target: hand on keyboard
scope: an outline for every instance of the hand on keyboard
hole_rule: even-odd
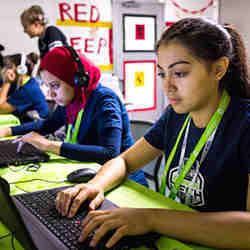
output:
[[[56,198],[56,208],[59,214],[71,218],[75,215],[81,204],[87,200],[90,200],[89,207],[90,211],[95,209],[103,202],[104,198],[104,193],[102,190],[98,190],[98,189],[89,184],[81,184],[75,186],[71,188],[66,189],[59,193]]]
[[[82,223],[89,212],[88,207],[89,206],[87,202],[83,202],[74,217],[70,219],[64,216],[59,215],[55,208],[55,198],[59,191],[65,190],[65,186],[57,188],[29,193],[20,194],[15,196],[33,215],[37,217],[40,222],[57,238],[69,249],[76,250],[126,250],[137,247],[144,246],[149,247],[149,249],[156,249],[155,247],[151,247],[155,240],[159,238],[160,235],[156,233],[147,233],[143,235],[138,235],[124,236],[110,248],[106,248],[106,244],[109,240],[116,233],[115,229],[107,230],[107,232],[98,242],[94,247],[89,245],[96,236],[99,230],[98,226],[89,233],[83,242],[78,242],[82,231]],[[117,206],[113,203],[106,199],[102,203],[98,208],[101,212],[107,209],[114,209],[118,211]]]
[[[115,232],[115,230],[114,230],[107,232],[98,243],[95,247],[90,246],[90,244],[94,236],[94,232],[91,232],[83,243],[78,243],[79,249],[81,249],[81,245],[84,244],[84,250],[129,250],[132,248],[136,248],[144,246],[148,248],[153,250],[153,249],[157,250],[158,249],[155,243],[155,241],[159,239],[162,236],[158,233],[152,232],[141,235],[125,236],[123,237],[111,247],[107,248],[106,245],[107,242]]]
[[[86,240],[87,236],[94,231],[96,231],[90,243],[90,246],[94,247],[98,245],[100,241],[103,241],[103,237],[108,237],[106,247],[111,247],[115,245],[124,237],[147,234],[151,231],[151,227],[150,220],[145,218],[155,217],[151,209],[129,208],[118,208],[113,210],[97,211],[90,211],[86,217],[83,222],[83,229],[79,240],[82,241]],[[109,234],[111,230],[112,234]]]
[[[12,141],[12,143],[18,143],[17,149],[17,153],[19,153],[20,152],[22,147],[24,143],[22,140],[22,137],[20,137]]]

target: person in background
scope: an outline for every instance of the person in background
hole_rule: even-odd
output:
[[[2,86],[0,90],[0,114],[7,114],[12,113],[18,117],[22,123],[24,122],[33,121],[34,117],[37,119],[44,119],[48,117],[48,105],[42,92],[35,78],[31,77],[35,65],[38,61],[38,55],[35,53],[31,53],[26,56],[25,54],[17,54],[5,56],[4,59],[2,73],[3,82]],[[12,85],[13,85],[15,89],[9,96],[9,91]]]
[[[1,72],[3,67],[4,61],[4,57],[2,53],[3,50],[4,52],[5,48],[1,43],[0,45],[0,70]],[[3,83],[2,78],[2,74],[0,74],[0,88],[1,88]],[[9,94],[11,91],[12,93],[15,88],[13,88],[14,86],[13,84],[11,90],[9,90]]]
[[[5,49],[3,45],[0,44],[0,71],[2,69],[3,65],[3,58],[2,51]]]
[[[102,164],[129,148],[133,143],[127,112],[119,97],[110,89],[101,85],[99,81],[101,74],[99,68],[90,61],[83,55],[78,55],[76,51],[71,47],[57,47],[48,52],[42,60],[40,64],[41,76],[43,80],[49,87],[51,96],[58,106],[52,115],[47,119],[42,121],[25,124],[19,126],[8,128],[0,128],[0,137],[14,135],[25,135],[20,139],[33,145],[43,151],[50,152],[75,160],[89,162],[96,162]],[[67,131],[65,142],[46,139],[43,135],[51,134],[61,127],[66,124]],[[148,185],[141,170],[129,177],[142,184]]]
[[[58,193],[56,200],[56,207],[60,215],[72,218],[83,201],[89,198],[91,210],[83,222],[83,228],[79,241],[85,240],[91,231],[96,230],[90,245],[95,246],[105,233],[111,230],[115,231],[105,246],[110,247],[125,235],[136,235],[154,231],[179,240],[206,246],[227,249],[250,249],[250,126],[249,78],[246,53],[241,37],[233,27],[228,25],[223,26],[201,18],[186,18],[177,22],[164,31],[157,45],[158,69],[162,79],[163,89],[171,105],[163,114],[149,132],[134,145],[117,157],[105,163],[95,177],[86,184],[81,184]],[[104,192],[120,183],[128,173],[133,173],[163,153],[166,158],[166,167],[161,181],[160,193],[180,202],[198,211],[179,211],[160,208],[120,208],[110,211],[94,211],[103,200]]]
[[[1,72],[4,66],[4,56],[2,55],[2,51],[5,50],[4,46],[0,44],[0,70]],[[16,84],[11,84],[10,89],[8,91],[8,96],[10,96],[16,89]],[[2,74],[0,74],[0,89],[2,86],[3,82],[2,78]]]
[[[37,5],[33,5],[26,9],[21,13],[20,17],[23,28],[25,33],[31,38],[38,37],[38,46],[40,54],[40,59],[42,59],[45,55],[47,53],[53,48],[68,45],[67,39],[63,32],[57,27],[52,25],[48,25],[48,21],[44,12],[41,6]],[[45,85],[40,77],[36,76],[37,79],[49,105],[49,113],[51,114],[56,108],[56,104],[50,97],[48,93],[48,89]],[[56,131],[52,137],[57,140],[58,139],[64,140],[65,138],[64,133],[65,127],[63,126]]]
[[[29,8],[24,10],[20,16],[22,25],[24,29],[24,32],[29,35],[30,38],[38,37],[38,46],[40,53],[40,57],[43,58],[46,53],[53,48],[58,47],[65,45],[68,45],[66,37],[60,29],[55,26],[51,25],[47,25],[47,21],[43,10],[40,5],[34,5]]]

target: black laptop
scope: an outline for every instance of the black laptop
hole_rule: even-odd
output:
[[[2,140],[4,141],[0,141],[0,167],[6,167],[12,165],[18,166],[32,163],[47,162],[50,158],[48,154],[38,149],[32,145],[28,143],[24,143],[20,151],[21,152],[17,152],[18,145],[19,143],[14,140]]]
[[[69,187],[69,186],[27,193],[11,196],[9,194],[10,190],[8,182],[4,179],[0,177],[0,202],[1,206],[0,215],[0,219],[26,250],[35,250],[39,249],[44,250],[53,250],[57,249],[64,250],[83,250],[87,249],[102,250],[106,249],[105,244],[113,232],[106,234],[95,248],[90,247],[89,243],[93,235],[93,233],[88,236],[85,242],[79,243],[78,240],[82,228],[80,222],[84,219],[88,212],[88,204],[87,202],[82,205],[74,218],[70,219],[60,216],[57,212],[55,206],[55,198],[57,193],[62,190]],[[144,235],[128,236],[123,237],[120,241],[113,246],[110,250],[123,250],[141,246],[146,246],[150,249],[157,249],[154,242],[161,236],[157,233],[149,233]],[[106,198],[98,209],[104,210],[117,208],[116,205],[107,199]]]

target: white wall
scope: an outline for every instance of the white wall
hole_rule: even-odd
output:
[[[116,75],[117,75],[121,82],[121,88],[122,90],[123,72],[123,61],[150,60],[156,60],[155,52],[123,52],[123,37],[122,14],[134,14],[143,15],[141,14],[150,15],[156,15],[157,29],[157,40],[158,40],[162,31],[165,26],[164,21],[164,9],[163,5],[152,1],[152,3],[148,1],[144,3],[141,0],[139,6],[135,8],[126,8],[121,5],[121,1],[115,1],[113,4],[113,39],[114,71]],[[155,110],[143,111],[129,112],[130,119],[147,120],[153,121],[159,118],[165,106],[165,101],[160,78],[157,76],[157,80],[156,97],[157,107]]]
[[[241,35],[245,44],[248,54],[249,56],[250,54],[250,26],[249,28],[250,20],[250,1],[242,0],[234,1],[236,0],[221,0],[220,13],[220,23],[229,23],[234,25],[237,29]]]
[[[46,12],[50,24],[52,24],[53,16],[52,5],[54,0],[2,0],[0,4],[0,20],[1,24],[0,35],[0,44],[4,45],[6,49],[2,54],[10,54],[23,52],[28,53],[34,51],[38,52],[37,43],[37,39],[30,39],[24,32],[20,20],[20,15],[24,9],[29,7],[34,4],[39,4]],[[114,73],[122,80],[123,76],[122,71],[122,64],[124,60],[134,60],[138,59],[148,60],[155,59],[155,55],[152,53],[128,53],[124,54],[122,50],[122,13],[152,14],[151,15],[157,14],[157,40],[163,28],[165,20],[164,15],[164,7],[156,2],[147,0],[147,3],[142,0],[140,0],[141,4],[139,9],[128,9],[121,7],[121,0],[113,0],[113,45],[114,67]],[[242,35],[248,51],[250,50],[250,27],[249,29],[250,18],[249,14],[250,8],[250,1],[242,0],[220,0],[220,8],[219,19],[220,23],[228,22],[235,25]],[[160,114],[164,107],[164,95],[162,91],[160,80],[158,78],[157,87],[157,111],[144,111],[131,114],[132,118],[151,120],[155,120]],[[198,6],[190,5],[190,9],[194,9]],[[189,0],[190,4],[198,0]],[[177,2],[182,4],[184,0],[181,0]],[[188,2],[185,0],[185,4]]]
[[[179,0],[174,2],[179,5],[179,9],[175,6],[174,6],[173,2],[169,0],[165,0],[166,4],[165,5],[165,21],[170,21],[175,22],[183,18],[190,17],[201,17],[210,19],[215,21],[216,23],[218,20],[218,11],[219,1],[217,0],[214,1],[212,6],[209,5],[210,1],[211,0],[198,0],[200,1],[194,0]],[[196,14],[191,14],[192,10],[196,12]],[[183,10],[186,9],[186,11]]]
[[[2,0],[0,4],[1,13],[0,16],[1,29],[0,30],[0,43],[5,47],[5,51],[2,51],[4,55],[8,54],[21,53],[19,52],[29,53],[34,51],[38,53],[37,38],[31,39],[23,32],[23,28],[20,21],[20,16],[24,9],[28,8],[32,5],[37,4],[42,6],[45,10],[49,9],[46,3],[49,1],[37,0]],[[49,15],[49,10],[48,13]]]

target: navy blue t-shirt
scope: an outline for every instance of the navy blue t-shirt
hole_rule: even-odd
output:
[[[229,105],[216,132],[214,139],[207,155],[203,163],[199,166],[202,150],[201,151],[182,184],[177,197],[181,203],[185,203],[189,206],[200,211],[217,211],[246,210],[246,204],[248,184],[248,175],[250,171],[250,102],[233,96]],[[145,139],[153,146],[164,151],[166,160],[170,154],[180,131],[186,118],[187,114],[176,114],[171,106],[155,124],[149,132],[145,135]],[[205,129],[196,127],[192,120],[191,121],[187,142],[187,147],[185,153],[185,159],[188,159],[190,155]],[[183,134],[167,175],[167,194],[171,188],[173,181],[178,174],[180,154],[185,132]],[[190,194],[190,199],[185,202],[186,193]],[[192,180],[195,185],[191,185]]]
[[[17,85],[13,83],[12,83],[8,92],[8,96],[9,96],[17,89]],[[0,89],[2,87],[3,83],[2,79],[0,79]]]
[[[47,118],[49,113],[49,109],[48,104],[43,93],[42,92],[38,83],[35,78],[30,78],[30,80],[24,85],[15,90],[12,94],[8,97],[7,102],[16,108],[17,112],[15,112],[15,116],[16,115],[20,118],[22,118],[22,116],[25,112],[30,111],[35,111],[39,114],[40,118],[45,119]]]
[[[118,155],[130,147],[133,143],[132,135],[130,129],[130,125],[126,109],[121,101],[114,91],[99,84],[88,99],[86,106],[83,113],[78,133],[76,144],[68,143],[63,142],[61,149],[60,155],[74,160],[92,162],[97,162],[102,164]],[[25,134],[31,131],[36,131],[43,135],[46,135],[54,132],[61,127],[66,124],[66,107],[58,106],[52,116],[45,120],[21,125],[22,126],[12,127],[12,131],[13,135]],[[142,184],[147,185],[142,170],[141,170],[130,176],[130,178]]]
[[[40,53],[40,57],[43,58],[46,53],[51,49],[55,47],[59,47],[63,46],[68,45],[66,36],[63,33],[58,27],[54,26],[47,26],[41,38],[39,38],[38,43],[38,45]]]

